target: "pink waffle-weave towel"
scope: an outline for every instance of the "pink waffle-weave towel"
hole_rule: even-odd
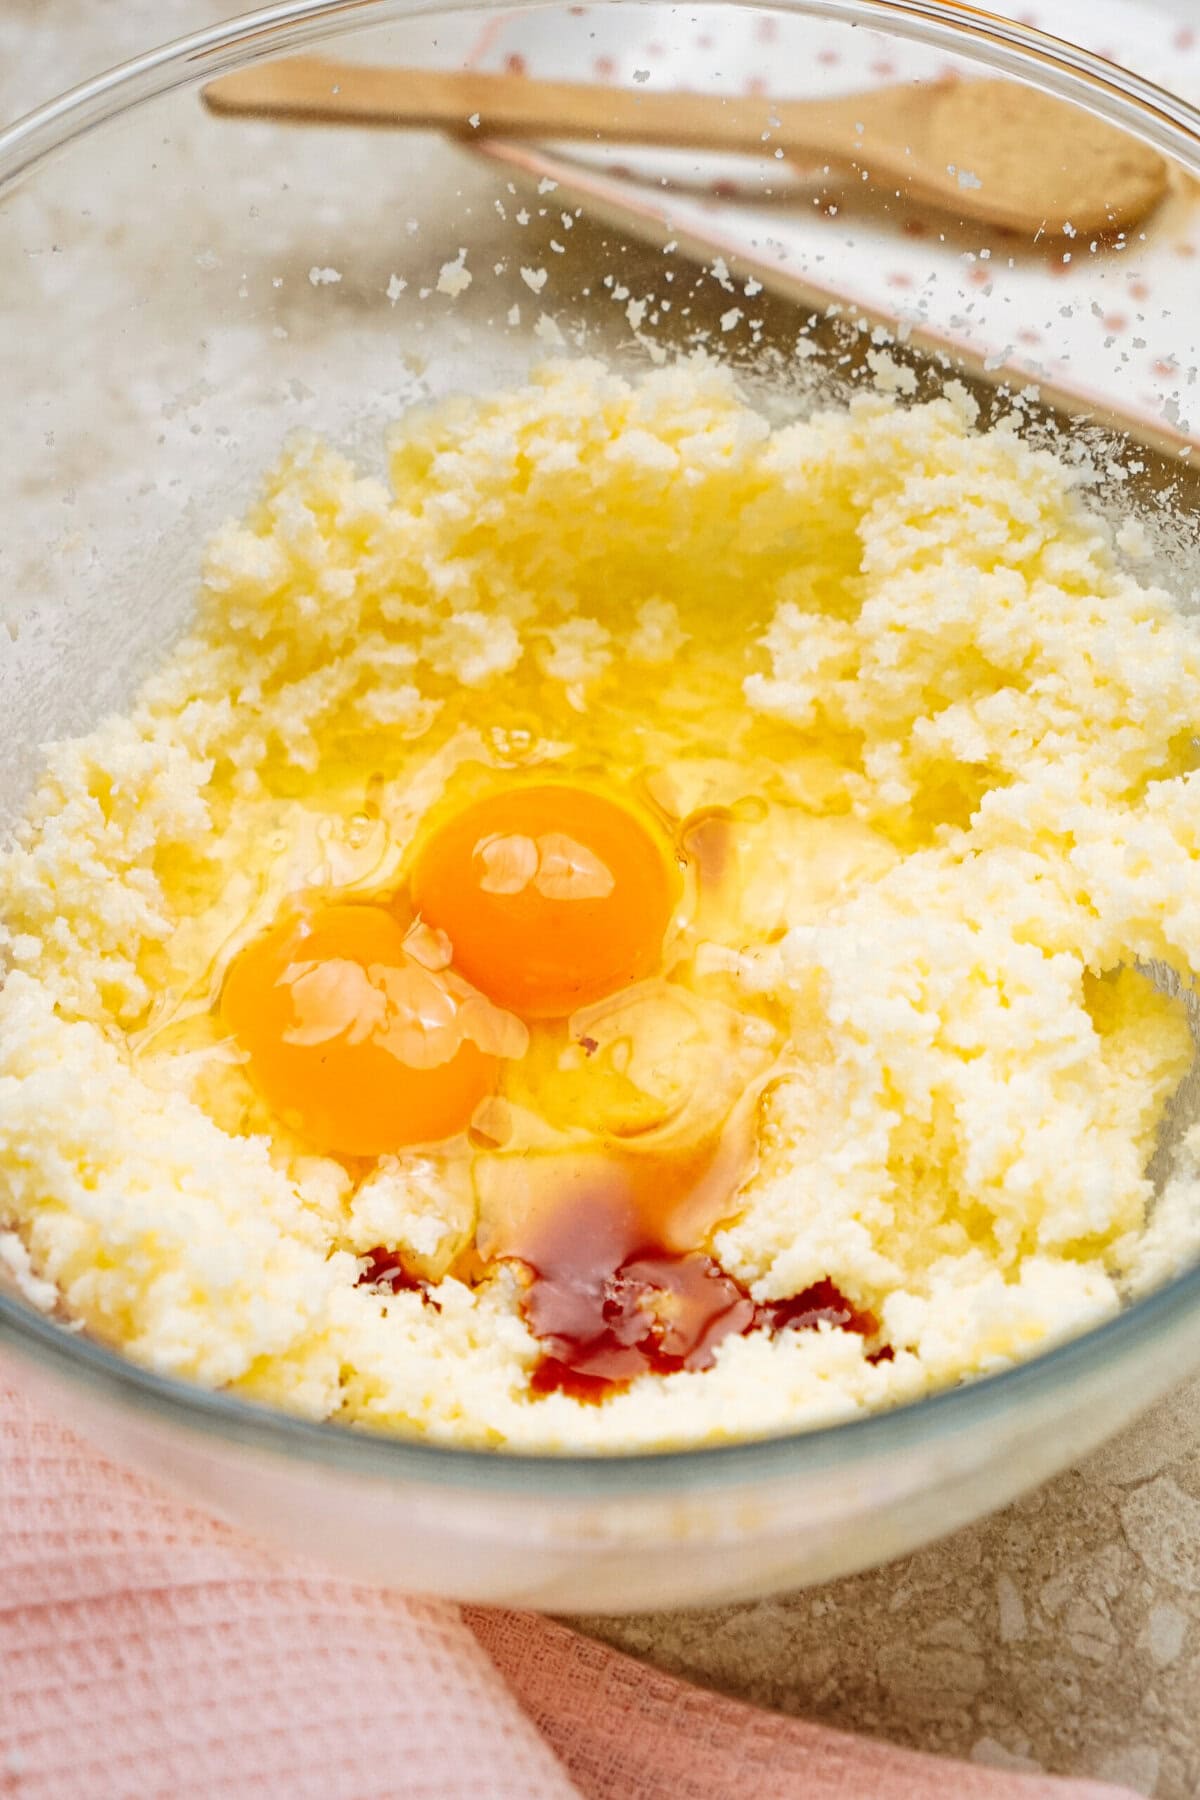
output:
[[[115,1466],[0,1383],[0,1796],[7,1800],[335,1800],[693,1800],[975,1800],[1116,1800],[1123,1791],[1105,1784],[1016,1775],[935,1759],[752,1708],[687,1685],[540,1618],[376,1592],[278,1557]]]

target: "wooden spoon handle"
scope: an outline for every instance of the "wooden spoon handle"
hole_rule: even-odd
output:
[[[442,129],[520,139],[555,138],[759,153],[780,139],[768,125],[781,104],[766,98],[638,90],[477,72],[351,65],[304,57],[252,66],[211,83],[204,91],[205,103],[216,113],[316,123],[348,123]],[[842,100],[829,107],[811,106],[809,142],[824,146],[830,134],[840,141],[850,104]],[[798,103],[788,102],[787,111],[793,119]]]

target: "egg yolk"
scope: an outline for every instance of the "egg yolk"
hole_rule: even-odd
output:
[[[411,897],[421,917],[449,937],[456,968],[495,1001],[531,1019],[561,1017],[651,973],[661,958],[663,941],[682,887],[670,844],[628,806],[589,789],[564,783],[520,786],[490,794],[464,807],[438,827],[419,851],[412,874]]]
[[[230,967],[221,997],[221,1017],[248,1058],[249,1075],[273,1113],[314,1146],[327,1153],[361,1156],[388,1154],[410,1144],[447,1138],[465,1129],[475,1108],[496,1084],[503,1015],[438,964],[439,960],[385,908],[364,904],[330,904],[286,915],[242,950]]]

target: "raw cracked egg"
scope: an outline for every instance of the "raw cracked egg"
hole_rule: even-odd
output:
[[[506,1015],[447,967],[444,949],[433,934],[404,928],[392,912],[378,905],[324,903],[291,910],[245,948],[230,967],[221,999],[222,1018],[246,1055],[251,1078],[276,1116],[320,1150],[356,1157],[382,1156],[416,1142],[444,1139],[465,1130],[478,1103],[495,1087],[500,1057],[523,1054],[527,1036],[520,1022]]]
[[[411,900],[421,918],[448,935],[457,969],[494,1000],[527,1018],[560,1017],[608,996],[655,970],[661,959],[664,939],[683,887],[673,847],[653,823],[616,798],[582,786],[551,783],[501,788],[449,815],[422,845],[412,873]]]

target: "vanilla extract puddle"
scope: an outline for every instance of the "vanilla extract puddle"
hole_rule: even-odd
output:
[[[656,1153],[611,1143],[584,1151],[500,1157],[476,1166],[482,1221],[473,1248],[457,1272],[480,1280],[501,1261],[519,1266],[523,1280],[521,1314],[543,1351],[530,1379],[535,1395],[562,1392],[580,1401],[599,1401],[645,1374],[665,1375],[711,1368],[719,1345],[729,1336],[821,1328],[845,1329],[871,1342],[868,1361],[891,1360],[892,1347],[879,1342],[879,1323],[870,1311],[856,1305],[827,1277],[786,1299],[762,1303],[700,1247],[735,1206],[737,1190],[754,1165],[754,1121],[765,1083],[760,1081],[739,1102],[721,1129],[704,1141]],[[394,1291],[416,1288],[436,1307],[436,1287],[415,1279],[397,1256],[382,1249],[372,1252],[359,1279],[362,1285]]]

